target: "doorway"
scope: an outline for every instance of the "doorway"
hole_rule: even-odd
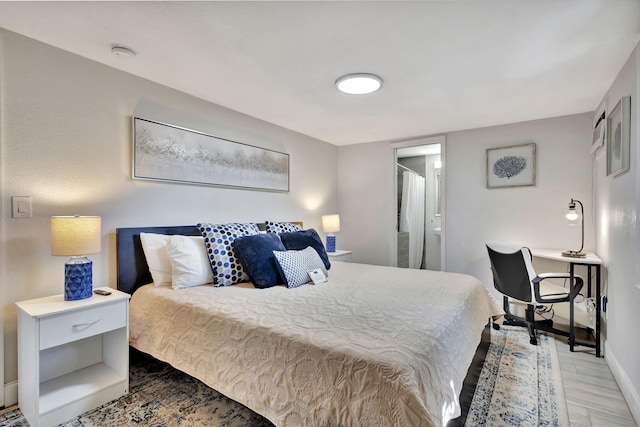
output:
[[[395,191],[397,247],[397,267],[436,270],[443,270],[444,236],[444,136],[433,138],[427,138],[393,144],[395,151]]]

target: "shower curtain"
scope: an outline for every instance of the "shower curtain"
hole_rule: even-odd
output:
[[[405,171],[403,174],[403,183],[401,203],[400,222],[400,231],[405,232],[409,232],[409,268],[419,269],[422,265],[424,242],[425,212],[425,178],[415,173]]]

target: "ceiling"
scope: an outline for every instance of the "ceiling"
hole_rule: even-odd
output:
[[[9,30],[275,124],[338,145],[387,140],[398,140],[447,132],[594,111],[640,38],[640,0],[486,0],[464,1],[431,1],[387,2],[381,1],[217,2],[0,2],[0,27]],[[346,95],[335,90],[334,82],[340,75],[356,72],[376,73],[384,79],[384,87],[376,93],[362,96]],[[111,54],[111,44],[123,44],[136,50],[137,57],[125,61]]]

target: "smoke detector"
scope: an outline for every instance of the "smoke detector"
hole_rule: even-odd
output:
[[[136,56],[137,54],[134,50],[126,46],[117,44],[113,44],[111,48],[111,53],[115,56],[121,59],[127,60],[132,58]]]

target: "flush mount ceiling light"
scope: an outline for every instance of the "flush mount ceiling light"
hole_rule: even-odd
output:
[[[382,78],[374,74],[366,73],[355,73],[342,76],[336,80],[335,84],[338,90],[344,93],[357,95],[373,93],[381,89],[383,82]]]
[[[130,59],[136,56],[137,54],[134,50],[128,47],[121,45],[114,44],[111,48],[111,53],[117,57],[121,59]]]

